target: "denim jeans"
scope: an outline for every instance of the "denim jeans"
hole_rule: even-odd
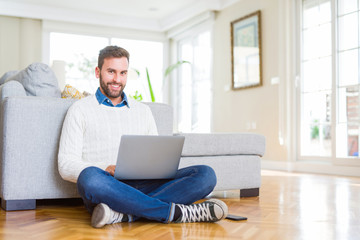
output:
[[[216,184],[216,175],[211,167],[203,165],[192,166],[178,170],[175,179],[159,180],[134,180],[120,181],[116,179],[107,172],[96,167],[89,167],[83,170],[79,176],[77,183],[79,193],[83,200],[86,207],[91,214],[96,205],[100,203],[105,203],[113,210],[122,213],[132,215],[134,220],[141,218],[145,218],[161,222],[167,223],[173,220],[175,204],[190,204],[205,197],[212,192]]]

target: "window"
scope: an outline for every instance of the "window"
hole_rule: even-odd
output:
[[[178,60],[182,60],[190,62],[190,64],[183,64],[180,69],[178,77],[178,81],[175,95],[176,97],[176,105],[178,128],[178,132],[211,132],[211,126],[211,75],[210,77],[212,60],[211,55],[211,31],[204,31],[200,33],[188,38],[183,39],[178,42]]]
[[[133,95],[134,95],[136,91],[143,96],[144,101],[151,101],[151,97],[149,92],[146,73],[146,68],[148,68],[149,76],[154,92],[156,102],[162,102],[162,89],[163,67],[163,43],[159,42],[136,40],[113,38],[111,40],[111,44],[123,47],[130,53],[130,60],[129,67],[131,70],[135,70],[139,72],[141,76],[130,77],[129,75],[126,88],[126,92],[128,92]]]
[[[69,34],[52,32],[50,35],[50,64],[56,64],[56,61],[60,61],[64,64],[65,78],[61,81],[66,81],[62,84],[69,84],[77,88],[82,91],[86,91],[91,93],[95,92],[99,84],[95,76],[94,72],[97,65],[97,59],[99,50],[103,48],[109,44],[109,40],[106,38],[81,35]]]
[[[95,78],[94,70],[97,65],[98,54],[101,49],[108,45],[117,45],[126,49],[130,52],[129,74],[126,89],[127,94],[133,96],[137,94],[142,96],[144,101],[151,101],[146,74],[147,67],[157,103],[162,101],[163,42],[162,42],[100,37],[52,32],[50,35],[50,63],[52,64],[61,61],[64,65],[65,77],[64,84],[69,84],[77,88],[81,91],[86,91],[93,94],[99,86],[99,80]],[[141,74],[139,75],[135,72],[137,71]]]
[[[359,116],[360,112],[359,95],[360,78],[359,71],[359,0],[301,0],[301,7],[301,66],[300,109],[300,158],[319,157],[336,160],[349,158],[358,159],[359,143]]]

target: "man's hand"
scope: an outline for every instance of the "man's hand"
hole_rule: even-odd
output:
[[[109,165],[105,170],[105,171],[109,172],[113,177],[115,173],[115,167],[117,166],[113,165]]]

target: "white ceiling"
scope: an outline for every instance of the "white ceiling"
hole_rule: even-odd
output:
[[[156,31],[163,32],[189,19],[207,11],[220,10],[233,4],[241,0],[129,0],[34,0],[0,0],[0,15],[15,16],[51,20],[93,24],[144,30]]]

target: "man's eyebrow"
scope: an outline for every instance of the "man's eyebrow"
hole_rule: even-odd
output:
[[[105,70],[110,71],[115,71],[117,70],[110,67]],[[119,72],[125,73],[123,72],[128,72],[128,70],[123,70]]]

